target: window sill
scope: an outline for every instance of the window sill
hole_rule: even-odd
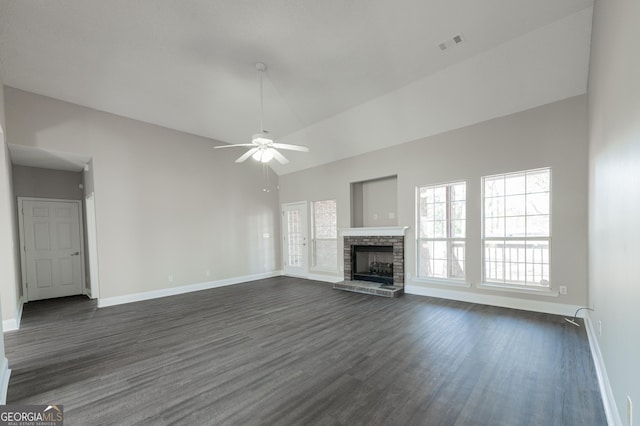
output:
[[[329,268],[310,268],[309,272],[316,273],[335,274],[341,273],[340,272],[336,267],[335,269]]]
[[[451,280],[431,278],[415,278],[411,281],[418,283],[430,284],[448,286],[461,287],[466,288],[470,288],[471,284],[463,281]]]
[[[510,285],[506,284],[488,283],[481,283],[476,285],[477,288],[487,290],[503,291],[508,292],[552,297],[559,297],[559,292],[554,290],[550,288],[530,288]]]

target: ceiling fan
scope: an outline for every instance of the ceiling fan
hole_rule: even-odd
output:
[[[250,157],[263,163],[268,163],[271,159],[275,159],[282,164],[286,164],[290,161],[277,150],[291,150],[295,151],[308,152],[309,148],[304,146],[288,144],[276,143],[268,136],[268,132],[264,130],[263,121],[263,75],[266,70],[266,65],[263,63],[256,63],[256,68],[260,74],[260,133],[252,135],[251,143],[214,146],[214,148],[249,147],[251,148],[237,159],[235,163],[242,163]]]

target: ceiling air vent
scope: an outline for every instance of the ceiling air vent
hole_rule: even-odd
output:
[[[439,50],[444,51],[450,48],[460,44],[464,42],[464,39],[461,33],[459,33],[445,40],[438,44]]]

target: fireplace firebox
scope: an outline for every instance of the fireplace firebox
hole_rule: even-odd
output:
[[[352,280],[361,281],[367,281],[379,283],[383,285],[394,285],[394,264],[393,245],[383,245],[379,246],[363,245],[351,245],[352,276]]]

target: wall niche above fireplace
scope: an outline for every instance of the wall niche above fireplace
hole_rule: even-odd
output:
[[[398,224],[397,213],[397,175],[393,175],[364,181],[355,182],[351,183],[351,227],[377,227],[394,226]]]

